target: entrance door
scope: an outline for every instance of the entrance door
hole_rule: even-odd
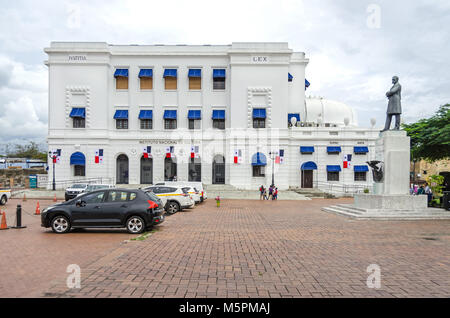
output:
[[[225,184],[225,159],[222,155],[218,155],[214,157],[213,165],[212,170],[213,168],[212,174],[213,178],[212,183],[215,184]]]
[[[116,170],[116,174],[117,184],[128,184],[129,182],[129,169],[128,158],[126,155],[122,154],[120,155],[119,155],[117,159]]]
[[[201,159],[199,158],[190,158],[188,176],[188,181],[191,182],[201,182]]]
[[[302,170],[302,188],[313,188],[313,170]]]
[[[177,171],[177,166],[176,159],[174,158],[165,158],[164,165],[164,180],[167,181],[176,181]]]
[[[153,161],[152,158],[146,158],[142,157],[141,160],[141,164],[140,183],[143,184],[151,184],[153,183],[152,178],[153,174],[152,172],[153,164],[152,166]]]

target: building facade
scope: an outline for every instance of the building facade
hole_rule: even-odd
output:
[[[349,106],[317,97],[305,97],[305,90],[309,84],[305,78],[305,71],[308,61],[304,53],[291,51],[286,43],[233,43],[229,45],[112,45],[105,43],[85,43],[54,42],[44,51],[48,54],[49,84],[49,124],[48,139],[49,151],[55,155],[56,180],[80,180],[88,178],[113,178],[117,184],[148,184],[169,180],[201,181],[205,184],[228,184],[240,189],[254,189],[271,183],[273,171],[275,184],[281,189],[292,187],[312,187],[349,186],[372,187],[372,177],[366,162],[374,158],[375,143],[378,133],[374,128],[358,128],[356,114]]]

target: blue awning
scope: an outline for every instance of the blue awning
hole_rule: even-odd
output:
[[[83,153],[79,152],[76,152],[72,154],[70,158],[70,165],[80,165],[84,166],[85,164],[85,157]]]
[[[164,113],[164,119],[177,119],[177,110],[165,110]]]
[[[201,69],[189,69],[188,76],[189,77],[197,77],[195,78],[201,77]]]
[[[164,72],[163,77],[175,77],[176,79],[177,75],[177,69],[165,69]]]
[[[141,69],[138,76],[139,78],[143,77],[152,78],[153,76],[153,70],[151,69]]]
[[[213,110],[212,117],[212,119],[225,119],[225,110]]]
[[[226,76],[226,70],[224,69],[214,69],[213,72],[213,78],[225,78]]]
[[[356,147],[355,145],[354,149],[354,153],[368,153],[369,151],[368,147]]]
[[[114,119],[128,119],[128,110],[116,110],[115,114],[114,115]]]
[[[128,69],[116,69],[115,74],[114,72],[114,77],[128,77]]]
[[[340,153],[341,151],[341,147],[335,147],[329,146],[331,147],[327,147],[327,153]]]
[[[289,72],[288,75],[288,81],[291,82],[292,82],[293,78],[293,77]]]
[[[266,156],[262,153],[258,152],[259,153],[255,153],[252,157],[252,166],[266,166],[267,164]]]
[[[264,108],[260,109],[253,109],[253,118],[265,119],[266,117],[266,109],[262,109]]]
[[[189,110],[188,113],[188,119],[192,119],[197,120],[201,119],[201,110]]]
[[[313,162],[305,162],[307,163],[303,163],[301,167],[301,170],[317,170],[317,165]]]
[[[338,165],[327,165],[327,172],[339,172],[341,171],[341,167]]]
[[[72,110],[69,116],[73,118],[85,118],[85,108],[72,108]]]
[[[310,86],[310,82],[306,79],[305,80],[305,91],[307,87],[308,88]]]
[[[300,152],[303,153],[314,153],[315,149],[314,146],[301,146],[300,148]]]
[[[360,166],[354,166],[354,172],[368,172],[369,170],[368,166],[366,165],[362,165]]]
[[[139,117],[137,118],[142,119],[152,119],[153,115],[152,117],[152,110],[140,110]]]
[[[299,121],[300,123],[300,114],[296,113],[289,113],[288,116],[288,120],[290,124],[292,118],[296,118],[298,123]]]

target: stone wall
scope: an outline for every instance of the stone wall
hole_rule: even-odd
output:
[[[39,174],[46,174],[47,173],[45,169],[41,168],[20,169],[14,168],[8,169],[0,169],[0,187],[13,188],[29,188],[29,176]]]

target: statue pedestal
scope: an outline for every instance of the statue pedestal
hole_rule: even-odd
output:
[[[422,195],[414,196],[409,194],[410,156],[410,140],[405,131],[386,131],[381,133],[376,142],[376,149],[375,160],[384,162],[384,175],[383,182],[374,184],[374,194],[356,194],[354,197],[354,204],[342,204],[324,208],[321,210],[345,215],[357,218],[368,219],[398,219],[402,220],[429,219],[450,219],[450,214],[443,209],[427,208],[427,195]]]

